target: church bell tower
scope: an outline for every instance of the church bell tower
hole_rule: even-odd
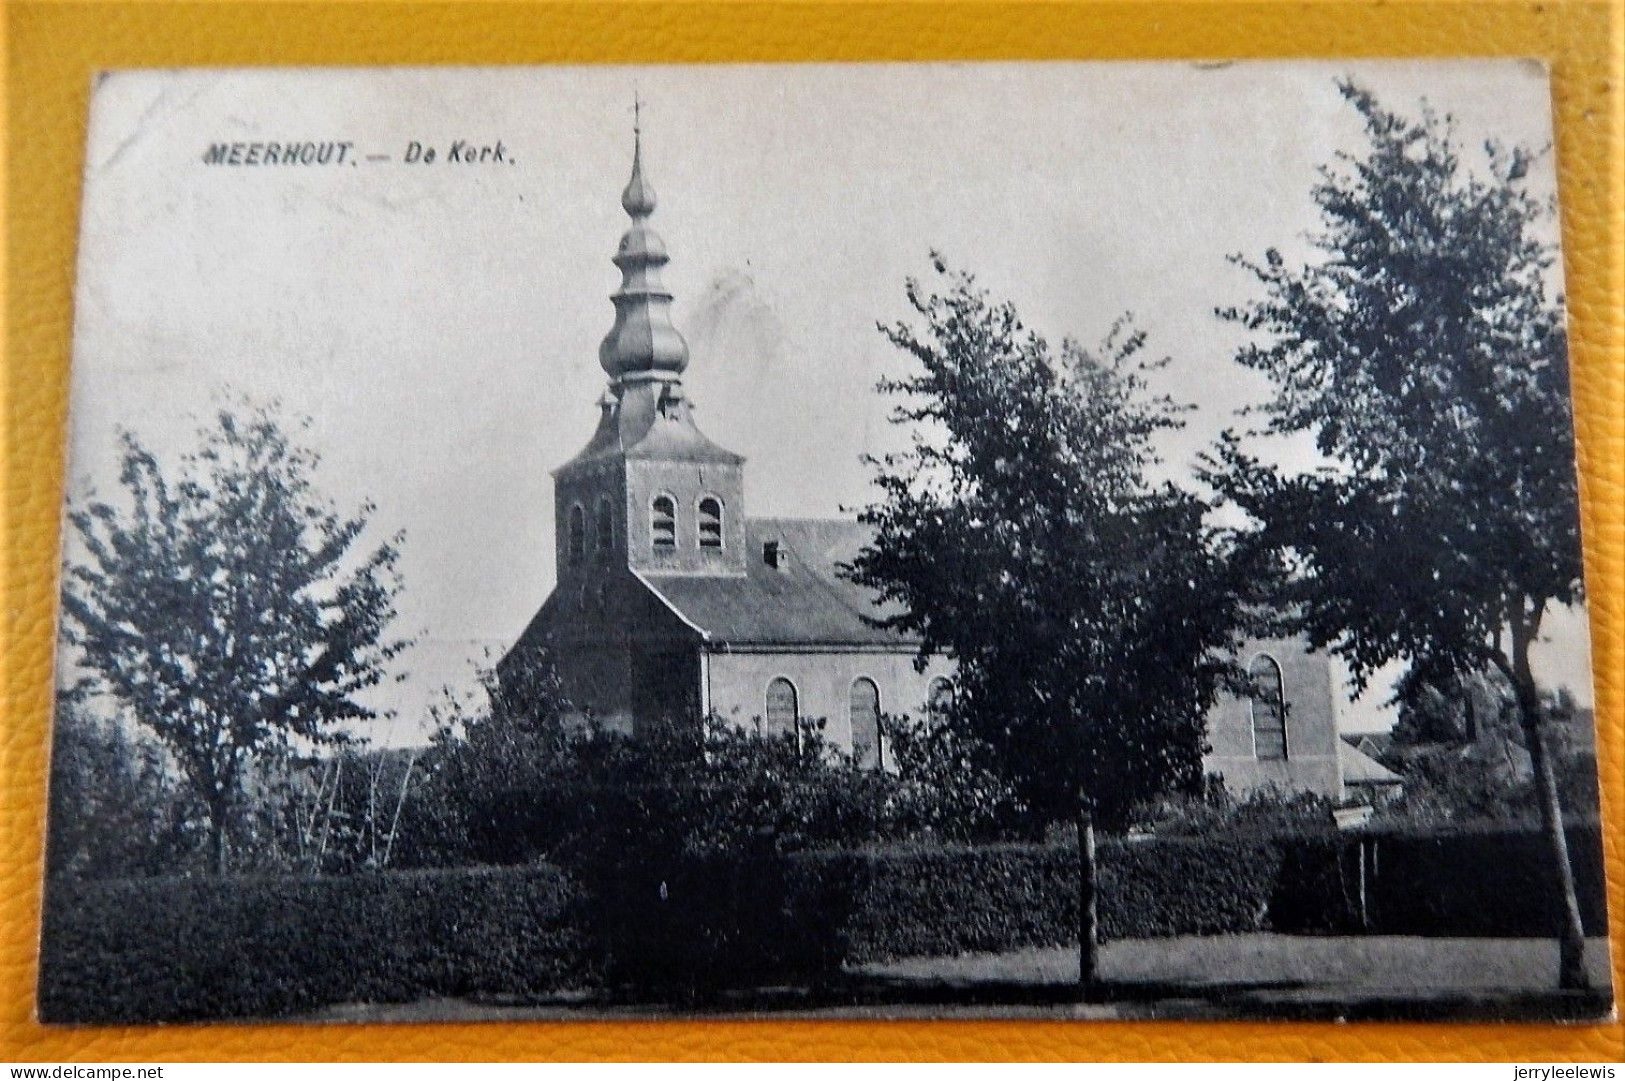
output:
[[[648,222],[656,207],[656,195],[642,168],[641,124],[635,124],[632,172],[620,200],[631,221],[612,260],[621,272],[621,284],[612,297],[615,319],[598,352],[609,383],[599,402],[599,424],[585,449],[554,473],[557,571],[560,588],[587,587],[629,569],[655,574],[742,575],[745,569],[743,458],[711,442],[696,426],[681,378],[689,363],[688,345],[671,321],[672,295],[665,289],[659,272],[669,259],[664,243]]]

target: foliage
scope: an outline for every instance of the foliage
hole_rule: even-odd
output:
[[[106,1023],[288,1015],[339,1002],[392,1002],[447,995],[540,998],[603,992],[603,924],[617,918],[639,932],[609,941],[653,951],[630,965],[698,986],[728,976],[764,983],[783,976],[810,980],[844,965],[886,958],[1070,944],[1078,933],[1075,845],[995,844],[977,846],[915,845],[793,852],[708,853],[663,866],[634,864],[621,896],[590,896],[557,869],[544,865],[308,877],[252,877],[49,882],[41,954],[40,1013],[49,1022]],[[1562,915],[1551,892],[1537,889],[1548,856],[1537,832],[1503,827],[1427,832],[1386,830],[1328,836],[1172,837],[1107,841],[1100,848],[1102,923],[1111,938],[1264,931],[1517,936],[1548,935]],[[1585,926],[1595,934],[1607,927],[1601,834],[1596,823],[1570,827]],[[1362,929],[1356,889],[1360,860],[1366,860],[1367,905]],[[624,975],[625,955],[607,958]]]
[[[1405,777],[1402,797],[1379,808],[1379,819],[1423,825],[1483,821],[1525,823],[1539,819],[1540,798],[1515,697],[1504,679],[1492,673],[1428,682],[1401,680],[1401,710],[1384,763]],[[1599,805],[1596,764],[1585,728],[1593,720],[1580,712],[1567,688],[1542,693],[1545,740],[1561,806],[1570,815],[1595,816]]]
[[[163,749],[150,739],[97,716],[73,695],[62,695],[58,703],[52,750],[47,829],[47,872],[52,877],[96,878],[146,876],[191,869],[200,865],[201,833],[195,801],[169,774]]]
[[[1378,821],[1438,824],[1461,821],[1525,821],[1537,814],[1532,785],[1518,775],[1517,766],[1502,754],[1470,754],[1459,748],[1436,748],[1406,756],[1403,761],[1404,787],[1399,798],[1377,809]]]
[[[222,877],[50,883],[41,948],[40,1015],[49,1022],[104,1023],[276,1017],[342,1002],[403,1002],[427,997],[489,994],[546,996],[592,988],[597,981],[570,881],[554,867],[362,874],[338,877]]]
[[[1539,821],[1541,797],[1530,768],[1528,756],[1516,742],[1509,738],[1467,748],[1452,746],[1419,748],[1397,760],[1405,780],[1401,796],[1377,808],[1377,821],[1392,825],[1434,827],[1450,824],[1490,822],[1514,825]],[[1569,819],[1595,818],[1600,804],[1596,758],[1585,753],[1557,748],[1550,752],[1558,799]]]
[[[1078,853],[1075,844],[1017,843],[970,846],[892,846],[856,851],[810,851],[789,857],[790,908],[811,934],[835,940],[846,961],[1067,945],[1077,943]],[[1259,837],[1241,838],[1163,837],[1107,841],[1099,848],[1100,918],[1104,938],[1143,938],[1321,928],[1347,924],[1346,903],[1337,877],[1334,840]]]
[[[1551,934],[1561,915],[1550,891],[1536,889],[1549,859],[1537,830],[1501,826],[1426,832],[1387,828],[1363,834],[1296,830],[1107,840],[1099,847],[1101,925],[1107,939],[1266,932],[1539,936]],[[1077,847],[1050,843],[965,846],[890,846],[858,851],[811,851],[788,856],[786,906],[804,933],[830,943],[847,963],[914,955],[939,955],[1073,944],[1077,933]],[[1594,824],[1570,827],[1586,928],[1603,934],[1606,913],[1600,829]],[[1361,859],[1366,859],[1367,900],[1362,920],[1359,891]],[[1506,904],[1484,905],[1486,895],[1506,898]]]
[[[1132,821],[1138,831],[1162,836],[1195,836],[1323,834],[1336,830],[1332,801],[1309,792],[1283,791],[1270,787],[1256,789],[1239,798],[1224,787],[1220,778],[1210,777],[1203,791],[1196,795],[1171,795],[1136,808]]]
[[[439,724],[403,813],[399,857],[409,864],[514,863],[543,857],[575,868],[633,853],[694,856],[748,849],[764,835],[780,850],[830,844],[858,844],[902,836],[987,837],[1008,829],[1021,810],[1011,791],[988,767],[986,749],[961,736],[904,718],[884,718],[890,772],[863,770],[824,738],[822,721],[805,719],[797,735],[765,735],[712,718],[677,716],[647,724],[635,736],[569,718],[549,656],[541,652],[486,678],[488,705],[450,700],[438,711]]]
[[[47,865],[49,874],[84,879],[167,876],[206,873],[212,869],[210,826],[205,810],[173,769],[171,757],[151,735],[96,716],[77,696],[67,694],[59,703],[53,744]],[[411,769],[412,752],[342,749],[325,756],[259,756],[245,761],[236,810],[229,831],[233,861],[239,871],[329,873],[388,866],[396,813]]]
[[[886,836],[890,839],[936,839],[961,842],[1010,836],[1028,827],[1029,811],[1001,769],[992,746],[941,716],[888,715],[881,720],[891,784],[887,806]]]
[[[1404,678],[1395,689],[1399,707],[1398,717],[1392,732],[1392,742],[1397,748],[1443,743],[1460,744],[1499,739],[1520,739],[1516,703],[1506,680],[1493,671],[1445,675],[1434,679]]]
[[[254,759],[244,778],[240,813],[233,831],[233,845],[243,868],[267,871],[276,869],[315,873],[337,873],[390,866],[400,812],[414,778],[416,750],[360,749],[346,744],[318,757],[286,753]]]
[[[1234,438],[1220,448],[1226,468],[1211,474],[1277,544],[1296,553],[1304,568],[1303,623],[1315,647],[1332,647],[1348,661],[1357,682],[1395,658],[1407,661],[1416,681],[1470,676],[1490,666],[1516,685],[1509,648],[1514,637],[1528,641],[1548,605],[1573,603],[1581,597],[1577,504],[1561,301],[1547,295],[1546,276],[1555,254],[1538,229],[1547,207],[1524,189],[1525,154],[1494,155],[1488,178],[1468,173],[1446,122],[1428,112],[1417,122],[1388,111],[1362,89],[1346,83],[1343,91],[1365,120],[1370,151],[1325,171],[1314,196],[1322,211],[1321,261],[1293,268],[1272,248],[1261,263],[1243,262],[1263,286],[1264,299],[1222,313],[1260,336],[1237,359],[1271,377],[1275,393],[1264,409],[1270,434],[1309,432],[1337,468],[1288,477],[1243,454]]]
[[[911,843],[854,849],[816,849],[787,853],[714,853],[665,863],[640,861],[593,899],[606,933],[614,978],[663,991],[696,991],[736,982],[815,981],[844,965],[896,957],[1003,951],[1077,943],[1078,853],[1075,845],[1003,843],[972,846]],[[1255,932],[1279,925],[1296,931],[1306,919],[1319,928],[1346,917],[1340,884],[1323,866],[1337,856],[1326,842],[1299,856],[1304,840],[1161,838],[1134,843],[1110,840],[1100,849],[1101,919],[1107,938]]]
[[[910,449],[871,460],[880,497],[860,515],[877,532],[848,573],[899,610],[882,625],[922,636],[923,652],[952,656],[958,667],[958,696],[949,721],[988,746],[1040,820],[1074,814],[1080,787],[1106,828],[1120,824],[1129,806],[1169,789],[1195,787],[1201,778],[1205,715],[1232,669],[1225,657],[1237,643],[1245,590],[1256,578],[1232,562],[1218,534],[1203,524],[1207,505],[1192,493],[1150,481],[1156,434],[1180,425],[1181,406],[1151,394],[1146,377],[1161,363],[1142,359],[1146,336],[1120,321],[1097,353],[1065,341],[1057,351],[1022,325],[1012,305],[993,301],[968,273],[949,274],[938,259],[943,291],[931,295],[911,279],[906,295],[922,325],[881,327],[890,341],[913,359],[913,375],[879,384],[897,403],[892,419],[912,432]]]
[[[219,410],[214,425],[199,432],[199,445],[169,474],[133,434],[124,434],[120,482],[128,498],[123,508],[96,498],[68,514],[86,557],[66,569],[63,597],[65,633],[94,684],[161,741],[205,811],[214,838],[217,867],[225,869],[231,829],[241,810],[241,788],[252,762],[300,746],[330,745],[346,739],[342,725],[377,716],[359,697],[383,678],[385,667],[407,644],[385,636],[399,588],[399,534],[362,555],[354,552],[373,506],[344,517],[316,492],[312,478],[319,457],[291,440],[271,407],[244,404]]]
[[[1270,434],[1310,433],[1330,468],[1288,476],[1243,452],[1236,436],[1226,436],[1213,457],[1209,480],[1259,523],[1259,545],[1291,552],[1301,570],[1298,615],[1312,646],[1341,654],[1359,686],[1389,661],[1404,662],[1413,681],[1439,683],[1493,668],[1511,687],[1525,732],[1538,734],[1545,714],[1528,656],[1547,611],[1583,597],[1563,306],[1547,289],[1556,250],[1546,224],[1551,206],[1526,190],[1529,154],[1490,147],[1486,166],[1476,172],[1465,165],[1448,120],[1427,111],[1415,120],[1386,109],[1368,92],[1346,81],[1341,88],[1364,122],[1367,150],[1325,169],[1313,194],[1322,216],[1314,261],[1293,267],[1273,248],[1258,262],[1239,260],[1263,287],[1260,300],[1220,313],[1256,335],[1236,359],[1270,378],[1274,393],[1263,409]],[[1538,737],[1529,746],[1561,889],[1574,909],[1554,781]],[[1566,987],[1584,981],[1577,913],[1564,929],[1561,971]]]
[[[905,956],[951,955],[969,951],[999,951],[1077,941],[1077,858],[1076,847],[1020,843],[976,846],[899,845],[862,850],[814,851],[791,856],[786,875],[792,897],[791,906],[809,932],[839,943],[839,953],[850,963]]]

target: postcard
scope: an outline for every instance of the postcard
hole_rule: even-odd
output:
[[[61,1024],[293,1019],[311,1022],[694,1016],[1601,1020],[1612,1015],[1593,708],[1548,77],[1532,61],[1059,63],[115,71],[93,90],[78,263],[39,1018]]]

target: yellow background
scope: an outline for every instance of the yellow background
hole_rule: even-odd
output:
[[[32,1019],[73,269],[87,100],[95,71],[123,67],[266,65],[467,64],[1064,58],[1505,56],[1545,58],[1552,70],[1595,659],[1613,940],[1625,945],[1625,580],[1625,291],[1622,287],[1622,122],[1621,3],[1269,2],[767,4],[698,3],[146,3],[13,3],[6,6],[6,313],[0,478],[4,490],[0,687],[0,1058],[24,1061],[92,1060],[502,1058],[1133,1058],[1625,1060],[1625,1026],[995,1022],[594,1022],[484,1025],[266,1026],[46,1029]],[[1625,966],[1616,946],[1615,985],[1625,985]]]

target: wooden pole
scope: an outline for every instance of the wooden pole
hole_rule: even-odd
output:
[[[1077,813],[1079,954],[1079,993],[1084,1002],[1092,999],[1098,994],[1099,943],[1096,880],[1096,840],[1093,819],[1086,800],[1080,789]]]

